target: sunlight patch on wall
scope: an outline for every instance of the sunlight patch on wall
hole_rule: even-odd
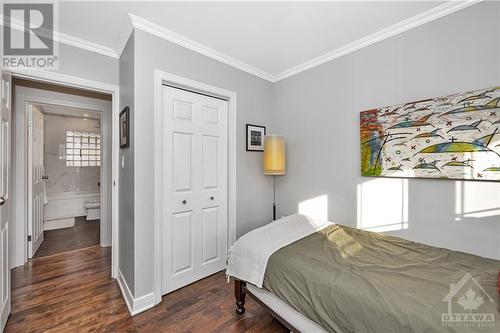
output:
[[[456,215],[455,220],[459,221],[464,218],[480,218],[500,215],[500,186],[498,183],[472,182],[463,182],[457,181],[455,184],[455,211]]]
[[[328,197],[326,194],[314,198],[303,201],[298,204],[298,211],[299,213],[310,217],[314,219],[323,220],[328,220]]]
[[[379,178],[358,184],[357,191],[357,227],[361,229],[380,232],[399,230],[408,228],[408,179],[399,179]]]

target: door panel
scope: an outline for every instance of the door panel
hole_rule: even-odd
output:
[[[164,294],[224,269],[227,250],[227,123],[228,102],[222,100],[165,86],[163,90],[162,102],[164,114],[163,133],[163,163],[164,167],[163,206],[163,271],[162,288]]]
[[[218,142],[219,140],[217,136],[211,136],[203,135],[203,152],[202,157],[203,155],[203,189],[213,189],[217,187],[218,182],[217,182],[219,166],[218,155],[219,146]]]
[[[219,233],[217,221],[218,221],[218,207],[213,207],[209,208],[202,209],[202,231],[203,245],[202,260],[202,264],[204,264],[215,259],[219,258],[219,248],[218,250],[219,238],[218,240]]]
[[[192,121],[193,109],[193,105],[192,103],[188,101],[178,100],[173,100],[173,109],[174,107],[173,115],[173,119],[176,120]]]
[[[0,330],[3,331],[9,315],[11,307],[10,273],[9,266],[9,236],[10,206],[10,195],[9,191],[11,151],[10,150],[11,145],[10,138],[11,104],[11,80],[10,73],[6,71],[2,71],[1,80],[1,97],[0,120],[0,196],[1,200],[0,205]]]
[[[219,123],[219,109],[205,105],[202,107],[203,113],[203,122],[207,124],[218,125]]]
[[[173,189],[175,193],[189,191],[192,189],[192,143],[192,133],[186,133],[174,132],[172,141],[173,149],[173,171],[172,175],[174,184]]]
[[[192,211],[174,214],[172,222],[173,226],[172,235],[176,237],[172,238],[173,253],[172,260],[173,275],[175,276],[187,270],[193,270],[193,257],[192,244],[193,234],[192,221]]]
[[[43,241],[44,195],[44,182],[43,177],[45,172],[44,163],[44,115],[38,110],[36,106],[28,105],[29,133],[29,154],[31,159],[28,165],[31,165],[31,173],[29,178],[31,178],[31,204],[28,208],[28,233],[31,237],[31,241],[28,241],[28,258],[32,258]]]

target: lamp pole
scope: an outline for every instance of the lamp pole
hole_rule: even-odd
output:
[[[273,221],[277,220],[276,219],[276,176],[273,176]]]

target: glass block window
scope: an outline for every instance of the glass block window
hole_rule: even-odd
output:
[[[85,167],[100,166],[101,160],[101,137],[100,133],[94,132],[66,130],[66,166]]]

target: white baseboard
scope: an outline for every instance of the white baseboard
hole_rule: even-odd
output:
[[[48,220],[44,222],[43,227],[44,231],[65,228],[73,227],[75,224],[75,220],[74,216],[69,218],[60,219],[54,220]]]
[[[142,296],[138,298],[134,298],[120,269],[118,267],[117,281],[130,314],[132,316],[149,309],[156,305],[154,293],[150,293],[146,295]]]

